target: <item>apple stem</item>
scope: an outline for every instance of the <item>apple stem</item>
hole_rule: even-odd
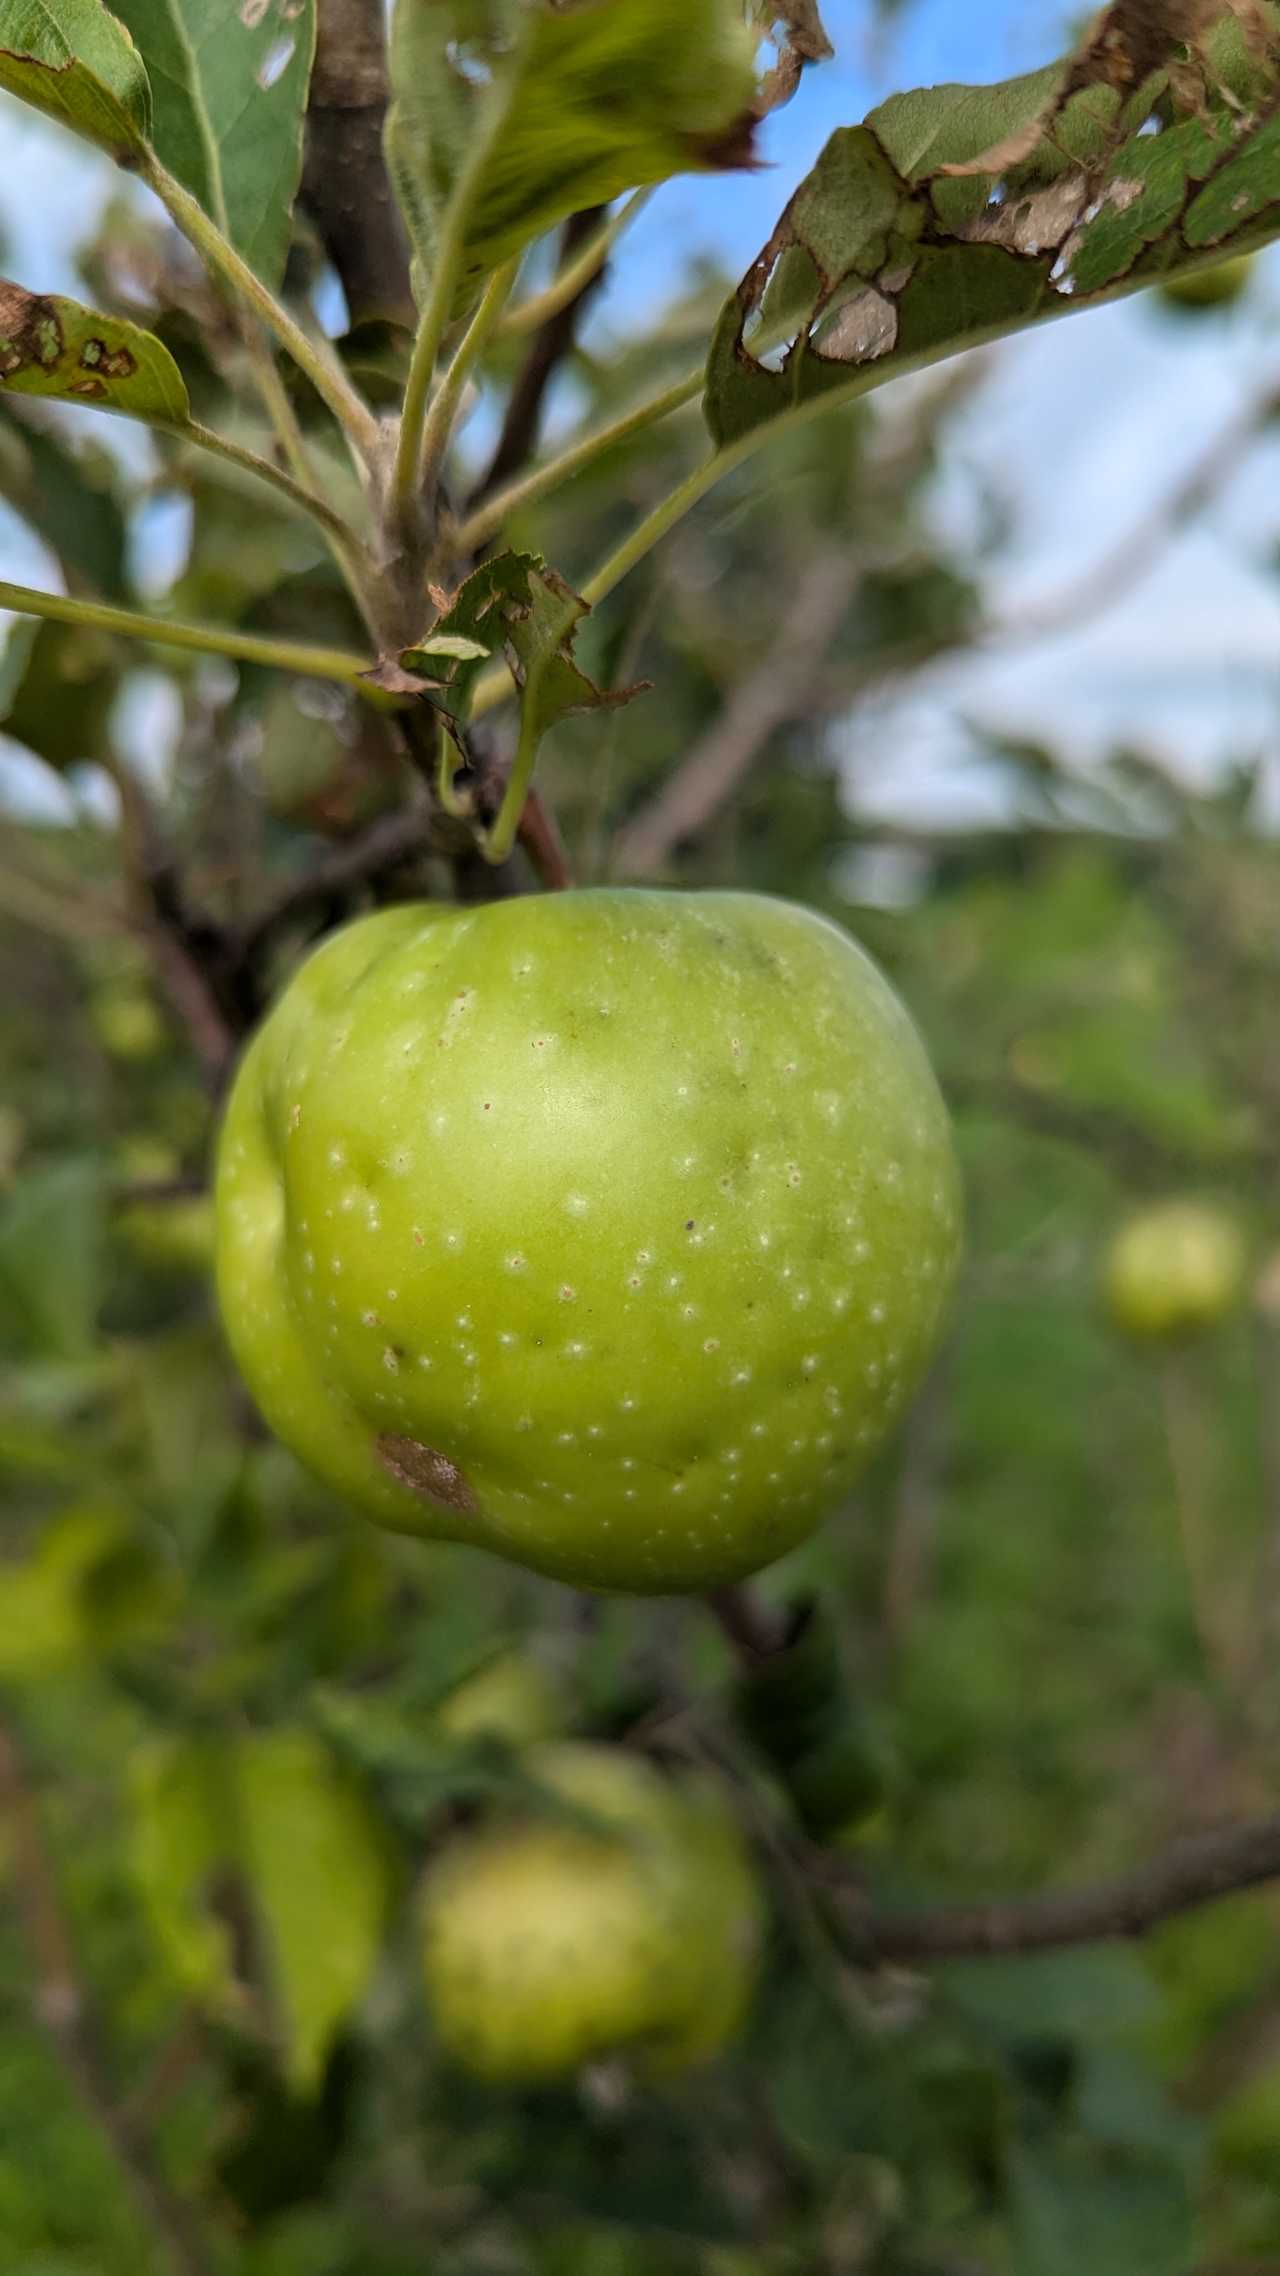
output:
[[[770,1658],[787,1648],[793,1638],[794,1622],[790,1613],[763,1602],[747,1583],[734,1583],[708,1593],[705,1601],[736,1654],[747,1662]]]

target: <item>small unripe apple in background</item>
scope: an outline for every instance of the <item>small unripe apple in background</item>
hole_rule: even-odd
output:
[[[1234,305],[1247,289],[1254,260],[1254,255],[1245,254],[1231,257],[1212,265],[1169,278],[1158,286],[1158,296],[1165,306],[1180,312],[1196,312],[1209,311]]]
[[[763,1567],[806,1536],[842,1497],[905,1405],[933,1346],[958,1251],[957,1179],[947,1116],[917,1033],[883,977],[845,933],[802,907],[749,894],[587,890],[472,907],[400,906],[349,925],[305,962],[244,1056],[225,1118],[217,1178],[220,1301],[235,1357],[269,1424],[331,1486],[390,1526],[485,1547],[581,1587],[641,1592],[706,1589]]]
[[[453,1688],[436,1708],[435,1723],[446,1736],[459,1741],[498,1740],[517,1750],[564,1736],[570,1719],[563,1690],[543,1663],[526,1650],[512,1649],[499,1652]]]
[[[592,2061],[629,2052],[652,2070],[677,2069],[714,2056],[738,2030],[755,1982],[763,1913],[756,1876],[740,1834],[718,1791],[699,1778],[670,1776],[623,1748],[569,1743],[531,1751],[530,1773],[581,1817],[507,1816],[453,1838],[428,1871],[423,1910],[425,1984],[436,2036],[449,2059],[494,2084],[565,2078]]]
[[[1245,1245],[1238,1225],[1226,1211],[1207,1203],[1184,1199],[1154,1206],[1130,1217],[1113,1239],[1104,1264],[1104,1294],[1112,1320],[1124,1333],[1141,1342],[1173,1342],[1190,1337],[1218,1325],[1241,1299],[1245,1276]]]
[[[166,1031],[153,999],[143,988],[123,981],[103,988],[92,999],[90,1010],[92,1025],[103,1048],[111,1057],[126,1062],[139,1062],[155,1059],[165,1048]]]

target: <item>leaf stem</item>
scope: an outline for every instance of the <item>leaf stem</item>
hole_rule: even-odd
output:
[[[504,315],[497,326],[498,337],[519,336],[536,329],[562,310],[599,272],[619,238],[652,198],[653,188],[637,189],[558,273],[547,286]]]
[[[343,431],[356,455],[367,464],[375,457],[380,438],[379,422],[343,374],[319,353],[302,328],[272,294],[187,190],[172,176],[153,153],[148,153],[138,171],[210,270],[263,323],[311,383]]]
[[[124,637],[135,638],[196,653],[212,654],[350,686],[377,708],[401,708],[396,698],[378,689],[363,677],[370,665],[361,655],[317,645],[243,633],[233,629],[155,618],[141,612],[42,591],[0,580],[0,608],[56,622],[84,625]]]
[[[361,544],[354,530],[339,513],[307,485],[256,452],[195,421],[160,425],[159,430],[179,442],[190,444],[242,470],[272,488],[301,512],[320,524],[335,539],[358,554]]]
[[[469,373],[474,367],[494,329],[515,279],[518,263],[514,258],[493,274],[467,330],[437,387],[423,426],[417,481],[419,492],[428,504],[432,501]]]
[[[611,447],[693,401],[704,384],[704,370],[699,366],[663,391],[578,440],[559,455],[489,497],[453,532],[453,541],[460,554],[470,554],[492,537],[512,514],[542,498],[578,474]]]
[[[451,193],[442,218],[428,296],[420,318],[406,384],[390,496],[391,517],[406,531],[411,525],[421,485],[421,472],[430,390],[443,341],[452,320],[462,269],[468,225],[475,194],[507,114],[511,86],[509,81],[493,89],[486,113],[472,138],[464,165]]]
[[[533,776],[540,736],[536,705],[531,688],[526,688],[522,704],[517,747],[498,813],[492,825],[480,838],[480,848],[486,860],[496,866],[506,860],[512,852],[525,802]]]

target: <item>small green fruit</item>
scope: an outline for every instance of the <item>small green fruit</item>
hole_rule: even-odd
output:
[[[1254,256],[1240,255],[1212,265],[1169,278],[1158,286],[1159,297],[1166,306],[1181,312],[1207,311],[1232,305],[1240,299],[1247,288]]]
[[[736,1826],[716,1793],[696,1778],[668,1779],[643,1759],[622,1749],[570,1743],[533,1751],[530,1772],[585,1818],[511,1817],[453,1839],[428,1875],[424,1907],[425,1980],[438,2041],[451,2058],[481,2078],[502,2083],[567,2076],[591,2060],[633,2051],[652,2069],[675,2069],[711,2057],[735,2034],[749,2000],[758,1961],[762,1913],[756,1880]]]
[[[1105,1263],[1105,1296],[1112,1320],[1124,1332],[1140,1342],[1174,1341],[1216,1326],[1241,1298],[1245,1272],[1245,1248],[1234,1219],[1213,1206],[1192,1201],[1177,1201],[1153,1207],[1130,1218],[1113,1240]]]
[[[100,1042],[110,1056],[125,1062],[139,1062],[154,1058],[164,1049],[166,1039],[164,1025],[151,998],[139,989],[127,985],[105,989],[94,1000],[91,1007],[92,1022]]]
[[[565,1699],[550,1673],[527,1652],[512,1650],[500,1653],[455,1687],[435,1712],[438,1726],[447,1736],[460,1741],[495,1739],[513,1748],[528,1747],[563,1736],[567,1726]]]
[[[227,1111],[217,1177],[220,1301],[237,1362],[271,1426],[329,1484],[390,1526],[481,1546],[583,1587],[642,1592],[705,1589],[760,1568],[803,1539],[842,1497],[905,1404],[931,1349],[957,1255],[957,1184],[947,1116],[915,1029],[878,971],[846,935],[808,910],[758,896],[602,890],[530,897],[479,908],[401,906],[348,926],[305,963],[245,1055]]]

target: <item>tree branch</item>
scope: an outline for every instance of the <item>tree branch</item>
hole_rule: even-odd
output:
[[[319,0],[316,53],[308,107],[302,196],[344,290],[351,325],[383,319],[412,329],[416,319],[411,288],[407,236],[392,192],[383,154],[383,128],[389,97],[384,10],[380,0]]]
[[[648,876],[661,869],[679,844],[698,835],[730,799],[773,734],[788,719],[808,710],[815,674],[850,604],[861,575],[856,557],[847,549],[832,547],[812,559],[801,576],[772,644],[755,668],[738,683],[720,715],[655,798],[621,833],[615,848],[615,867],[629,876]]]
[[[35,1798],[31,1792],[15,1733],[0,1722],[0,1816],[8,1835],[8,1863],[29,1957],[33,2008],[81,2102],[107,2141],[138,2212],[173,2276],[214,2276],[214,2263],[187,2206],[176,2196],[158,2166],[148,2140],[117,2097],[110,2078],[99,2024],[79,1972]]]
[[[869,1909],[854,1891],[836,1891],[854,1902],[840,1907],[851,1945],[864,1959],[913,1962],[999,1954],[1019,1954],[1102,1940],[1140,1938],[1177,1915],[1280,1877],[1280,1812],[1264,1818],[1185,1838],[1125,1876],[1079,1888],[981,1904],[898,1913]],[[827,1859],[815,1869],[826,1871]]]

